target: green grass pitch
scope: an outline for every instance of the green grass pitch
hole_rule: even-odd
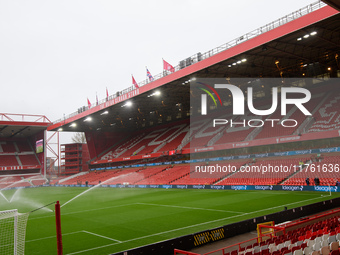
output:
[[[99,187],[91,190],[61,207],[61,216],[64,254],[79,254],[83,255],[108,254],[117,252],[220,226],[250,218],[283,210],[284,206],[291,208],[313,203],[339,196],[338,192],[331,195],[325,192],[240,191],[210,190],[151,189],[106,188]],[[17,209],[21,212],[27,212],[54,201],[59,200],[62,205],[89,188],[69,187],[42,187],[34,188],[2,191],[6,198],[13,201],[9,204],[4,198],[0,196],[0,210]],[[56,254],[56,234],[54,213],[49,209],[54,209],[53,205],[33,213],[29,217],[26,238],[26,254],[37,254],[41,255]]]

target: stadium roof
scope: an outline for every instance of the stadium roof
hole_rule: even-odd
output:
[[[338,10],[339,12],[340,10],[340,4],[339,0],[323,0],[323,2],[324,2],[330,6]]]
[[[15,114],[0,113],[0,139],[17,138],[25,138],[33,136],[41,132],[42,131],[47,129],[51,122],[46,116],[40,115]]]
[[[137,130],[143,128],[182,119],[188,118],[190,110],[190,79],[197,78],[212,78],[223,77],[227,78],[244,77],[312,77],[327,71],[331,72],[336,71],[339,51],[340,32],[339,28],[340,20],[339,12],[321,2],[318,2],[249,33],[238,38],[228,43],[203,54],[199,53],[184,60],[176,67],[174,73],[162,73],[155,81],[139,83],[139,89],[130,88],[101,102],[90,109],[84,107],[66,118],[53,123],[47,130],[80,131],[96,131],[105,132]]]

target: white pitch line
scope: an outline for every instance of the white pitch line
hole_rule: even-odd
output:
[[[56,238],[55,234],[54,236],[45,237],[43,238],[34,239],[26,241],[24,242],[28,243],[26,242],[31,242],[38,241],[46,239]],[[62,234],[62,236],[64,236],[77,233],[84,232],[82,231],[77,231],[75,232],[69,232],[71,233]]]
[[[319,199],[322,197],[317,197],[315,198],[309,199],[296,202],[282,205],[251,212],[242,214],[240,215],[236,215],[228,217],[210,221],[196,224],[184,227],[166,231],[153,234],[136,238],[124,241],[121,241],[121,243],[126,243],[154,236],[156,236],[169,233],[174,232],[181,230],[199,226],[203,225],[217,222],[234,218],[241,217],[247,215],[256,213],[282,207],[285,206],[304,202],[317,199]],[[78,254],[81,253],[85,252],[99,249],[111,246],[117,245],[119,243],[113,243],[115,244],[110,244],[92,248],[67,254],[68,255]]]
[[[114,239],[101,235],[91,232],[83,230],[82,232],[83,232],[93,235],[107,239],[120,243],[121,243],[123,242],[115,239]]]
[[[121,243],[121,241],[114,239],[104,236],[91,232],[83,230],[79,231],[77,231],[64,234],[61,235],[63,236],[79,233],[83,232],[89,234],[93,235],[106,239],[120,243]],[[54,236],[45,237],[36,239],[32,239],[32,240],[25,241],[26,243],[31,242],[43,240],[47,239],[56,238],[55,234]]]
[[[73,214],[76,214],[86,212],[102,210],[114,208],[133,205],[137,204],[135,203],[130,203],[132,204],[119,205],[107,207],[97,208],[85,210],[73,212],[66,213],[62,213],[61,216]],[[30,218],[30,220],[40,219],[44,218],[55,217],[54,213],[53,215],[45,216]]]
[[[292,193],[294,192],[294,196],[315,196],[315,191],[304,191],[302,192],[298,190],[296,191],[276,191],[264,190],[264,192],[269,193],[267,194],[272,194],[277,195],[275,194],[282,195],[288,195],[287,192],[292,192]],[[314,192],[314,194],[309,193],[309,194],[303,192]],[[255,192],[259,191],[261,192],[263,191],[258,190],[255,191]],[[249,192],[253,192],[254,191],[249,191]]]
[[[243,214],[244,212],[229,211],[223,210],[213,209],[203,208],[187,207],[183,206],[169,205],[158,204],[146,203],[135,203],[138,204],[146,205],[157,206],[169,207],[178,208],[188,209],[199,210],[213,211],[218,212],[224,212],[238,214]]]

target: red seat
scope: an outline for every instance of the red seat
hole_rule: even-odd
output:
[[[232,252],[231,250],[231,255],[238,255],[238,250],[233,250]]]
[[[299,246],[294,246],[291,250],[291,252],[294,252],[296,250],[300,250],[302,248]]]
[[[335,251],[331,251],[330,255],[339,255],[340,254],[339,250],[333,250]]]
[[[282,247],[280,250],[281,253],[284,254],[284,252],[288,250],[288,247]]]
[[[262,255],[266,255],[270,253],[269,250],[270,249],[263,249],[265,250],[261,250],[260,254]]]
[[[246,248],[246,250],[251,249],[254,247],[252,245],[248,245]]]
[[[306,239],[304,235],[302,235],[298,237],[298,241],[302,241]]]

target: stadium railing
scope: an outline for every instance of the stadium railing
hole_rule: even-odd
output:
[[[184,251],[176,249],[174,251],[174,255],[200,255],[200,254],[189,252]]]

